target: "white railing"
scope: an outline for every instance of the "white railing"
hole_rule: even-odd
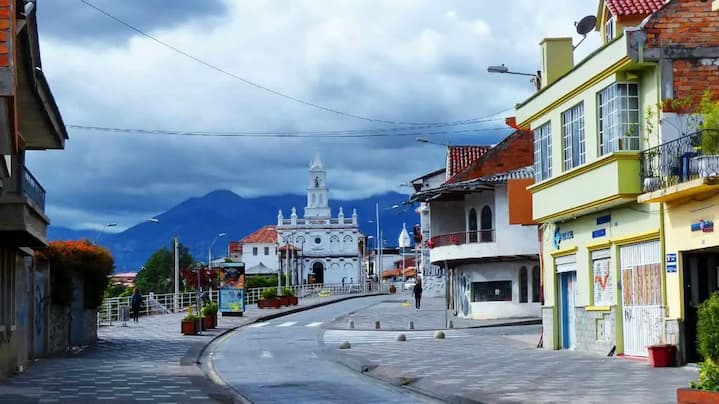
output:
[[[175,294],[156,294],[152,293],[143,296],[144,302],[140,314],[144,315],[165,314],[184,311],[190,306],[196,304],[197,297],[195,292],[180,292],[175,300]],[[370,291],[369,285],[365,283],[347,283],[343,284],[312,284],[289,286],[299,299],[325,297],[348,294],[366,293]],[[130,306],[131,295],[124,297],[106,298],[98,311],[97,319],[98,326],[109,325],[120,320],[122,308]],[[253,288],[245,290],[245,305],[255,304],[261,299],[264,288]],[[214,301],[219,300],[218,291],[214,290],[209,298]],[[371,292],[377,292],[377,286],[374,282],[371,287]],[[384,290],[388,289],[388,285],[384,285]]]

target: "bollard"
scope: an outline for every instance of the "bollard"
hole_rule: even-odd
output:
[[[353,320],[349,320],[349,322],[348,326],[350,329],[354,329],[355,327],[354,321]]]
[[[452,329],[453,327],[453,321],[451,320],[449,320],[449,324],[448,328]]]
[[[409,326],[407,327],[411,330],[415,329],[414,328],[414,323],[413,321],[409,321]]]
[[[440,339],[444,339],[445,337],[445,333],[442,331],[436,331],[434,335],[435,338]]]
[[[397,334],[396,341],[404,341],[402,342],[406,341],[406,337],[405,334],[399,334],[398,336]]]
[[[375,321],[375,329],[380,329],[380,321]]]
[[[339,349],[349,349],[351,348],[351,344],[347,341],[343,341],[339,346]]]

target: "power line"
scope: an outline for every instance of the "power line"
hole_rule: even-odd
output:
[[[270,88],[240,76],[220,67],[205,61],[162,40],[123,20],[115,16],[109,12],[95,5],[87,0],[79,0],[84,4],[111,19],[133,31],[177,53],[220,73],[241,81],[246,84],[275,95],[304,105],[342,116],[366,121],[374,123],[379,123],[399,125],[459,125],[475,123],[478,118],[473,118],[462,120],[443,122],[420,122],[398,121],[373,118],[341,111],[339,110],[317,104]]]
[[[142,134],[164,136],[219,137],[274,138],[360,138],[383,137],[426,136],[441,135],[464,134],[475,132],[479,132],[503,130],[508,130],[508,127],[479,128],[452,131],[416,132],[416,131],[396,133],[388,133],[384,132],[376,133],[341,133],[337,134],[323,133],[282,133],[260,132],[224,132],[202,131],[177,131],[133,128],[123,128],[75,125],[66,125],[67,128],[83,130],[107,132],[127,134]]]

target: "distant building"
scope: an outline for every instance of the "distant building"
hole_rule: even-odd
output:
[[[137,273],[135,272],[126,272],[122,273],[116,273],[111,276],[111,281],[112,285],[116,286],[120,285],[126,287],[133,287],[134,283]]]
[[[291,245],[289,256],[291,277],[294,284],[300,279],[304,283],[341,283],[343,278],[357,282],[362,278],[360,244],[364,240],[358,226],[357,214],[354,210],[351,218],[345,218],[343,210],[340,206],[337,217],[333,219],[328,202],[329,191],[326,181],[326,171],[318,153],[309,166],[309,182],[307,190],[307,203],[303,218],[299,218],[293,206],[290,218],[285,219],[280,209],[277,220],[277,241],[281,247]]]
[[[239,249],[239,260],[245,264],[245,273],[248,275],[265,274],[276,274],[278,267],[277,234],[275,226],[267,225],[247,236],[234,246],[236,256]],[[231,257],[234,252],[230,251]]]

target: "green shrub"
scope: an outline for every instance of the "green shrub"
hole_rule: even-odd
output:
[[[705,358],[704,362],[700,365],[700,371],[699,376],[696,382],[692,382],[690,386],[695,389],[711,391],[719,391],[719,354],[719,293],[715,292],[711,296],[699,306],[698,312],[697,335],[697,344],[698,352]]]
[[[712,92],[707,89],[702,98],[700,104],[700,111],[702,118],[701,128],[705,130],[702,135],[702,141],[701,146],[703,154],[711,155],[715,155],[719,153],[719,102],[712,102]]]
[[[285,287],[282,290],[282,295],[285,296],[293,296],[295,295],[294,290],[293,288]]]
[[[188,313],[183,319],[183,321],[197,321],[199,318],[196,314],[190,313]]]
[[[263,288],[275,286],[277,285],[277,275],[251,275],[246,277],[246,286],[248,289],[255,288]]]
[[[201,314],[206,317],[212,316],[216,315],[218,311],[218,307],[217,303],[212,302],[202,307]]]
[[[277,298],[277,293],[276,288],[272,287],[268,287],[263,290],[262,294],[262,298],[265,300],[269,300]]]

